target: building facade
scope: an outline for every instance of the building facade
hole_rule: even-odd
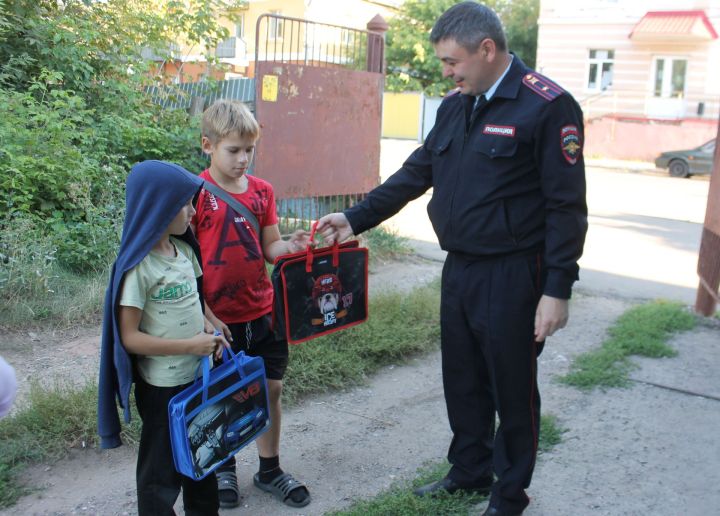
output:
[[[720,49],[720,0],[577,0],[569,10],[567,3],[560,0],[541,0],[538,37],[537,68],[572,93],[582,106],[586,119],[586,155],[636,159],[651,159],[661,151],[700,145],[716,135],[720,104]]]

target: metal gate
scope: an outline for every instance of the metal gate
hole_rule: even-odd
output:
[[[261,137],[258,143],[255,170],[255,174],[271,182],[276,193],[283,232],[331,211],[341,210],[362,197],[379,182],[379,170],[384,49],[383,37],[378,33],[264,13],[257,21],[256,35],[255,77],[256,81],[256,115],[261,127]]]

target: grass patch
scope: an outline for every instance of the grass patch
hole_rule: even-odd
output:
[[[562,439],[562,434],[567,430],[560,426],[556,416],[552,414],[541,415],[539,442],[538,443],[538,452],[547,452],[560,443]]]
[[[13,330],[35,327],[42,324],[45,329],[64,329],[83,324],[94,324],[99,321],[108,277],[108,272],[98,272],[85,276],[74,274],[54,264],[43,270],[44,278],[38,278],[38,284],[31,289],[16,289],[8,287],[0,289],[0,326],[13,328]]]
[[[632,308],[623,314],[608,331],[608,337],[600,348],[578,356],[570,367],[570,372],[559,380],[563,383],[587,390],[597,387],[623,387],[629,384],[629,372],[635,367],[629,359],[630,354],[655,358],[676,356],[676,351],[665,343],[673,333],[692,329],[696,322],[695,316],[688,312],[682,304],[663,301],[656,301]]]
[[[83,386],[79,387],[67,384],[57,384],[47,388],[36,383],[32,384],[26,406],[13,415],[0,421],[0,507],[6,507],[13,504],[19,497],[27,492],[27,488],[18,484],[17,476],[27,464],[60,458],[72,447],[80,448],[94,446],[98,443],[96,419],[97,401],[97,386],[95,381],[89,381]],[[135,410],[133,422],[124,428],[123,437],[127,442],[136,442],[139,434],[139,418]]]
[[[458,493],[451,495],[447,494],[434,497],[417,497],[411,492],[416,488],[444,477],[450,469],[450,465],[445,462],[422,467],[418,472],[417,477],[411,482],[398,483],[371,499],[356,501],[352,506],[345,510],[326,513],[331,516],[412,516],[465,515],[487,497]],[[560,442],[563,431],[558,425],[556,417],[552,415],[543,415],[541,419],[541,430],[539,440],[539,451],[547,451]]]
[[[371,261],[383,263],[413,253],[412,249],[408,243],[408,239],[399,235],[397,231],[382,226],[378,226],[362,234],[363,242],[368,248]]]
[[[411,483],[399,483],[394,485],[374,498],[358,501],[346,510],[329,512],[328,516],[420,516],[455,515],[467,515],[469,509],[486,498],[478,495],[466,495],[461,493],[440,495],[436,497],[417,497],[412,493],[412,489],[444,477],[450,467],[446,462],[427,466],[418,471],[418,477]]]
[[[46,329],[62,329],[89,322],[96,323],[99,319],[109,268],[106,263],[96,262],[97,269],[73,272],[62,266],[57,258],[58,250],[38,224],[23,216],[0,220],[0,302],[0,326],[21,330],[41,325]]]

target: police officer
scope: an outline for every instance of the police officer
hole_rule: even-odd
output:
[[[344,212],[321,217],[317,230],[328,242],[339,241],[375,226],[432,187],[433,193],[427,209],[442,248],[448,252],[442,275],[441,304],[441,348],[444,391],[453,438],[447,455],[452,467],[445,478],[416,490],[420,496],[442,492],[470,491],[491,494],[486,515],[520,515],[529,502],[524,490],[529,486],[536,458],[540,413],[536,366],[545,338],[566,325],[572,285],[578,277],[577,261],[581,255],[587,226],[584,168],[582,112],[575,100],[554,82],[527,68],[519,58],[508,52],[505,35],[497,15],[487,7],[470,1],[454,5],[438,19],[429,37],[443,66],[443,76],[453,79],[458,89],[442,101],[434,127],[425,141],[387,181],[369,193],[366,199]],[[499,415],[499,426],[495,429],[495,415]]]

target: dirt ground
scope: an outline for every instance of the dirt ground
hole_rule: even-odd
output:
[[[720,426],[720,383],[714,373],[720,360],[720,325],[708,323],[671,341],[681,354],[675,358],[640,362],[636,378],[645,382],[628,389],[585,393],[559,384],[555,379],[566,371],[573,357],[601,344],[608,326],[637,300],[608,297],[579,288],[572,301],[570,326],[549,339],[541,356],[539,370],[544,413],[555,414],[566,431],[559,446],[540,457],[529,493],[532,500],[526,516],[587,515],[715,515],[720,502],[720,445],[715,437]],[[373,496],[394,483],[411,479],[425,462],[443,460],[450,438],[441,385],[439,352],[403,364],[387,366],[364,386],[308,399],[285,412],[283,420],[282,466],[308,485],[314,501],[304,509],[289,509],[251,485],[257,462],[256,451],[252,445],[238,454],[239,476],[244,502],[240,508],[221,512],[227,514],[317,515],[349,505],[353,499]],[[64,461],[30,467],[23,480],[38,490],[1,514],[64,515],[78,514],[135,515],[134,452],[128,445],[112,450],[75,450]],[[0,351],[17,369],[22,389],[28,379],[41,373],[45,378],[92,377],[97,371],[99,330],[86,328],[72,335],[0,335]],[[429,260],[411,259],[376,267],[371,276],[371,292],[392,288],[406,289],[439,275],[441,264]],[[651,383],[668,383],[697,395],[660,388]]]

